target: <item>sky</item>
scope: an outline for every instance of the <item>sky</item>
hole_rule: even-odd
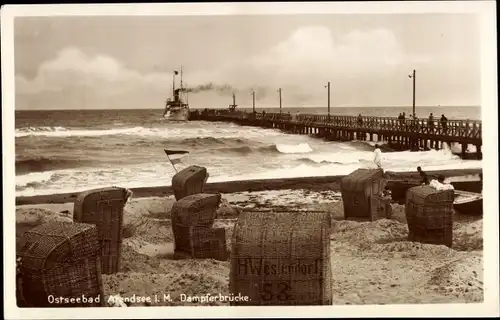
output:
[[[183,67],[184,85],[196,90],[188,96],[192,108],[226,108],[232,102],[231,94],[235,91],[237,104],[243,107],[252,107],[252,91],[256,91],[256,107],[279,106],[278,88],[282,88],[283,106],[327,106],[327,82],[331,83],[331,107],[362,106],[412,106],[412,80],[407,76],[416,69],[416,106],[481,105],[480,34],[477,16],[470,14],[303,14],[295,15],[160,16],[88,16],[16,17],[14,24],[16,110],[65,109],[163,108],[165,99],[171,96],[173,70]],[[210,90],[200,90],[209,83],[213,84]]]

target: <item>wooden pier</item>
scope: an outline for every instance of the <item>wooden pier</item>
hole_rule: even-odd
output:
[[[349,141],[353,140],[376,141],[383,143],[396,150],[418,150],[441,149],[444,143],[450,145],[454,143],[461,144],[461,157],[469,159],[473,155],[467,152],[469,144],[476,148],[473,158],[482,159],[482,121],[466,120],[448,120],[443,125],[438,118],[431,122],[427,119],[401,119],[390,117],[367,117],[306,114],[292,115],[285,113],[246,112],[242,111],[204,109],[206,110],[190,110],[190,120],[231,122],[243,125],[279,129],[289,133],[314,135],[332,141]]]

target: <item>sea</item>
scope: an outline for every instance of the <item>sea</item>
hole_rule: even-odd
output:
[[[189,152],[176,167],[177,171],[189,165],[198,165],[207,167],[210,176],[208,182],[255,179],[336,175],[348,174],[355,169],[368,166],[373,157],[374,143],[361,141],[341,142],[326,141],[306,135],[287,134],[278,130],[236,125],[231,123],[194,121],[185,123],[170,122],[162,118],[163,110],[153,109],[129,110],[87,110],[15,111],[16,196],[27,196],[81,191],[99,187],[116,186],[127,187],[168,186],[176,171],[165,154],[164,149],[184,150]],[[419,166],[426,170],[472,168],[481,168],[481,160],[462,160],[452,152],[457,146],[451,145],[439,150],[416,152],[389,152],[383,154],[383,169],[395,171],[414,170]],[[418,115],[426,118],[431,111],[437,119],[443,113],[450,119],[481,120],[480,107],[441,107],[418,107]],[[385,107],[359,107],[340,108],[331,108],[331,115],[397,116],[401,112],[411,113],[411,108]],[[325,114],[325,108],[283,108],[281,112]],[[268,108],[266,112],[278,111]]]

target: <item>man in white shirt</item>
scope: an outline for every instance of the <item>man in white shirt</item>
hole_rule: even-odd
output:
[[[378,168],[382,168],[381,162],[382,160],[382,153],[380,149],[378,144],[375,145],[374,156],[374,160],[373,160],[375,164],[376,164]]]

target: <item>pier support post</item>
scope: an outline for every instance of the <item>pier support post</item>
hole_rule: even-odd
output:
[[[479,145],[474,146],[476,147],[476,157],[479,161],[480,160],[482,159],[482,147],[483,146]]]
[[[466,155],[468,144],[464,143],[462,143],[461,146],[461,153],[463,159]]]

